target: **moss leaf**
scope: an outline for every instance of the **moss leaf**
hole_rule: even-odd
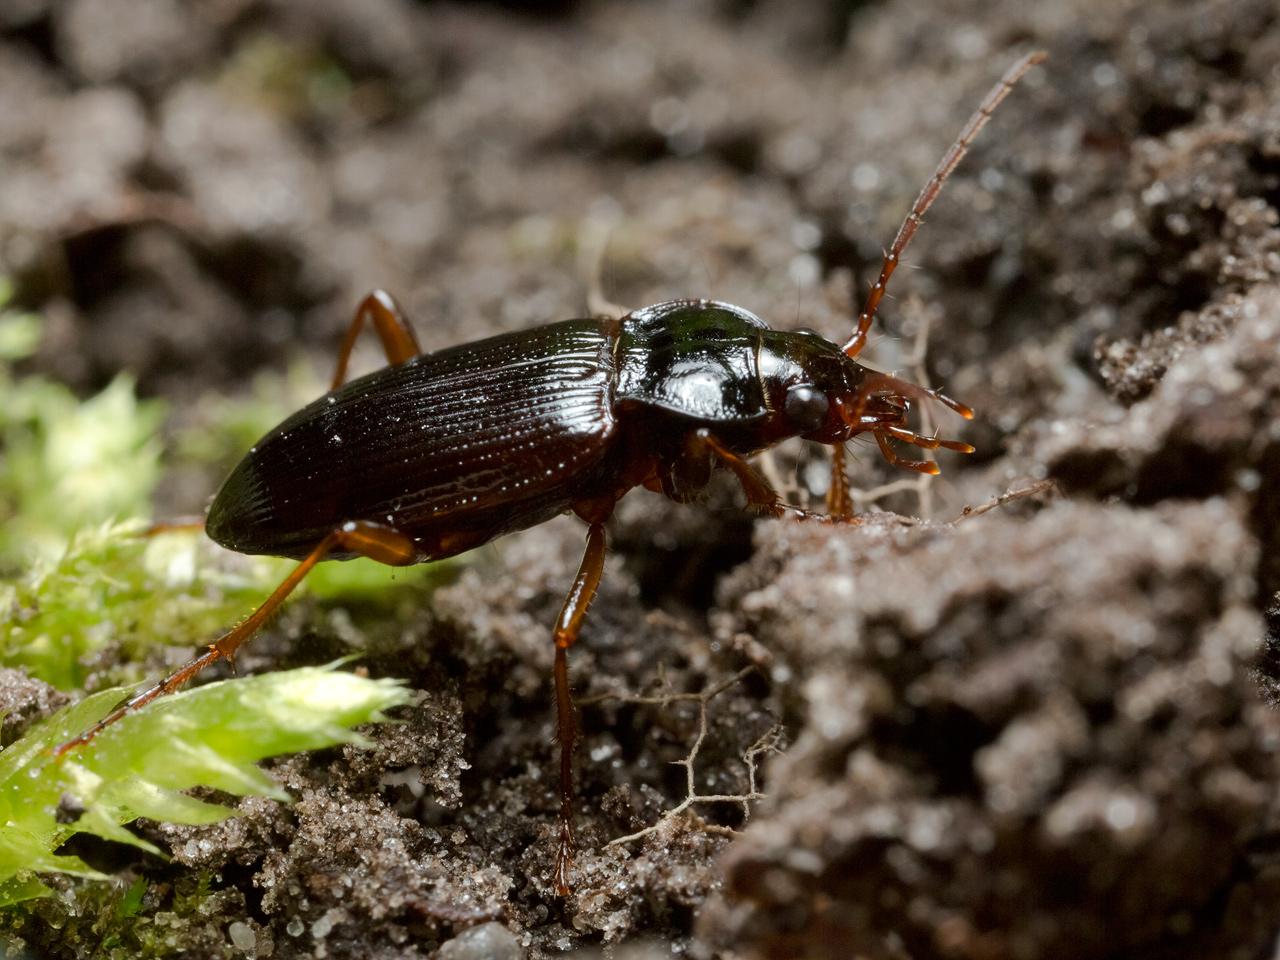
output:
[[[352,727],[385,719],[385,711],[408,702],[409,693],[395,681],[366,679],[331,667],[307,668],[212,684],[162,699],[108,728],[89,744],[57,760],[51,751],[102,717],[128,692],[118,689],[100,692],[57,713],[0,754],[0,906],[44,893],[36,873],[53,871],[94,878],[99,875],[78,859],[54,853],[74,833],[87,833],[155,850],[123,826],[140,816],[184,824],[207,823],[235,813],[230,808],[189,797],[179,792],[203,784],[237,795],[255,794],[287,799],[281,788],[255,765],[265,757],[363,740]]]
[[[121,374],[98,395],[81,402],[66,387],[38,377],[10,380],[7,375],[0,380],[0,556],[11,564],[29,558],[53,558],[63,551],[72,532],[112,517],[145,515],[149,510],[149,498],[159,473],[160,444],[156,433],[165,413],[162,402],[136,399],[131,378]]]
[[[119,650],[121,660],[135,661],[157,643],[196,643],[219,633],[258,604],[291,563],[258,558],[229,568],[222,553],[202,538],[178,535],[143,540],[134,535],[141,524],[104,524],[79,532],[56,560],[37,563],[20,582],[0,582],[0,665],[18,667],[64,691],[82,687],[91,657],[110,646]],[[123,673],[119,679],[132,680],[137,674]]]

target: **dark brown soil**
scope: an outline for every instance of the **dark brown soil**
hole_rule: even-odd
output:
[[[138,923],[170,924],[186,957],[537,958],[581,948],[627,958],[1270,958],[1280,929],[1280,714],[1280,248],[1280,15],[1271,1],[1005,0],[460,4],[326,0],[23,0],[0,5],[0,267],[50,323],[36,366],[88,392],[125,367],[184,414],[202,391],[248,391],[250,375],[306,354],[326,373],[355,301],[382,286],[405,303],[427,349],[583,313],[598,238],[608,231],[604,293],[631,307],[683,295],[730,299],[784,327],[809,326],[839,338],[900,218],[972,107],[1016,56],[1038,47],[1052,55],[1008,100],[933,208],[885,309],[872,359],[903,368],[927,319],[929,376],[980,412],[962,432],[979,454],[947,457],[929,495],[891,494],[858,527],[750,520],[729,484],[690,508],[633,493],[610,528],[615,551],[572,669],[584,702],[579,855],[573,896],[557,900],[548,883],[555,811],[549,629],[582,550],[581,526],[566,517],[488,548],[405,623],[358,618],[369,671],[403,677],[421,694],[402,725],[374,731],[375,748],[288,759],[274,766],[298,802],[244,801],[242,817],[208,829],[150,829],[175,862],[128,861],[121,872],[153,880]],[[244,669],[330,659],[354,628],[308,600],[257,645]],[[54,899],[18,930],[38,957],[110,956],[103,919]],[[764,800],[703,805],[626,845],[608,842],[655,823],[687,795],[684,766],[701,728],[693,778],[699,794],[743,795],[755,753]],[[157,512],[190,513],[219,479],[172,487]],[[865,491],[898,476],[861,446],[853,481]],[[196,919],[173,908],[199,868],[214,891]],[[15,677],[4,696],[49,710],[54,700]],[[808,482],[810,455],[786,450],[773,467]],[[1026,487],[1035,493],[965,516],[964,509]],[[642,695],[702,693],[705,699],[639,703]]]

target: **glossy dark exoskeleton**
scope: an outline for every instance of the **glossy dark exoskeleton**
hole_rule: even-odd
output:
[[[684,502],[697,497],[723,453],[745,458],[794,435],[832,445],[881,422],[900,419],[903,407],[877,395],[864,398],[859,421],[849,422],[852,401],[872,373],[816,334],[775,331],[743,308],[712,301],[670,301],[615,319],[570,320],[421,355],[347,383],[299,411],[262,439],[228,477],[209,511],[206,530],[215,541],[238,552],[305,558],[333,528],[351,519],[369,520],[401,532],[413,542],[415,562],[448,557],[585,504],[612,503],[633,486],[644,485]],[[360,551],[334,548],[329,557],[354,555]],[[773,502],[752,500],[759,508],[774,509]]]
[[[59,748],[61,753],[87,741],[105,726],[179,686],[219,659],[230,659],[319,561],[359,556],[398,566],[448,557],[570,511],[589,524],[584,558],[554,628],[556,697],[561,771],[559,838],[554,885],[565,894],[572,851],[572,752],[577,730],[566,661],[603,573],[606,522],[620,498],[639,485],[682,502],[695,498],[719,467],[736,474],[751,507],[775,515],[805,512],[786,505],[748,458],[791,437],[830,445],[833,463],[829,512],[837,521],[851,516],[842,456],[843,444],[857,434],[870,433],[890,461],[928,474],[938,471],[932,460],[902,460],[891,442],[970,452],[968,444],[916,434],[907,423],[913,402],[935,400],[968,417],[969,409],[931,390],[874,371],[856,362],[890,277],[943,182],[1012,85],[1044,55],[1036,52],[1017,62],[984,99],[921,192],[889,250],[850,339],[841,346],[812,333],[774,330],[742,307],[708,300],[670,300],[620,316],[569,320],[425,354],[389,295],[375,291],[362,302],[341,349],[332,390],[264,436],[226,480],[208,514],[204,529],[218,543],[236,551],[298,558],[300,564],[256,611],[178,671],[123,705],[87,732]],[[390,366],[344,383],[350,350],[367,319],[382,339]]]

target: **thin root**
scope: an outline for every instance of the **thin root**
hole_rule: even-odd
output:
[[[1012,502],[1049,492],[1057,493],[1058,489],[1055,481],[1051,479],[1046,479],[1034,483],[1026,487],[1011,490],[976,507],[966,506],[960,515],[949,522],[954,525],[966,520],[989,512]]]
[[[653,824],[638,831],[612,840],[606,846],[623,845],[655,833],[666,823],[689,810],[695,804],[720,803],[734,803],[742,806],[744,823],[750,817],[750,803],[764,797],[758,786],[758,767],[762,757],[781,748],[785,736],[780,725],[774,725],[741,755],[747,771],[748,791],[740,794],[698,794],[696,784],[695,763],[708,732],[708,704],[712,699],[740,682],[757,668],[747,667],[713,686],[699,693],[668,694],[644,696],[626,693],[606,693],[581,701],[585,703],[609,700],[638,704],[664,705],[676,702],[696,702],[698,706],[698,732],[685,758],[674,762],[686,770],[686,796],[677,806],[668,810]],[[730,828],[702,823],[700,827],[708,832],[731,836],[737,833]]]

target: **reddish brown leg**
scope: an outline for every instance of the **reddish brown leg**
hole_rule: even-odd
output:
[[[831,480],[826,500],[828,515],[835,520],[850,520],[853,515],[853,504],[849,494],[848,479],[845,470],[845,448],[841,442],[831,445]]]
[[[962,441],[941,439],[934,437],[922,436],[904,428],[892,425],[887,425],[879,429],[896,439],[925,449],[934,450],[940,448],[967,454],[975,452],[975,448],[971,445]]]
[[[198,532],[204,529],[205,521],[203,517],[181,517],[171,520],[155,522],[137,534],[140,538],[148,539],[163,534],[173,532],[183,532],[187,531]]]
[[[936,462],[921,460],[909,460],[899,456],[889,443],[884,433],[876,431],[875,436],[880,449],[883,455],[891,464],[928,475],[937,475],[941,472]]]
[[[743,488],[749,506],[773,517],[791,516],[797,519],[825,522],[833,521],[842,522],[853,520],[851,501],[844,511],[827,514],[815,513],[793,505],[783,503],[777,492],[764,476],[750,463],[727,448],[705,430],[701,430],[690,436],[690,445],[695,455],[699,447],[711,451],[720,462],[735,474]],[[847,498],[847,480],[844,480],[843,466],[832,468],[839,471]]]
[[[692,435],[690,443],[693,448],[701,447],[711,451],[722,464],[734,473],[743,488],[749,506],[769,515],[777,517],[782,515],[784,511],[777,492],[763,475],[750,463],[721,444],[709,431],[702,429]]]
[[[379,289],[371,292],[361,302],[340,348],[337,366],[330,389],[335,390],[345,382],[348,363],[357,338],[367,318],[371,321],[382,342],[388,361],[392,365],[398,365],[422,353],[412,328],[404,317],[394,299],[385,291]]]
[[[602,575],[605,557],[605,536],[603,522],[592,522],[588,529],[586,549],[577,575],[563,605],[554,629],[555,657],[554,673],[557,711],[557,735],[560,745],[560,831],[553,880],[558,896],[567,896],[570,892],[569,874],[574,851],[574,800],[572,756],[577,734],[576,713],[569,681],[567,652],[577,639],[588,609],[597,591]]]
[[[248,618],[212,643],[206,652],[192,659],[172,674],[153,686],[137,694],[85,732],[57,747],[54,756],[61,756],[73,748],[86,744],[105,728],[161,696],[179,689],[207,667],[222,659],[232,661],[240,647],[270,618],[314,566],[336,548],[362,555],[388,565],[407,565],[417,561],[417,550],[412,540],[392,528],[367,521],[351,521],[327,535]]]
[[[842,348],[849,357],[856,358],[865,346],[871,325],[888,283],[904,252],[922,221],[923,216],[937,197],[945,181],[961,160],[974,140],[1012,88],[1031,67],[1043,61],[1047,55],[1040,50],[1027,55],[1013,65],[990,91],[970,118],[925,185],[899,230],[889,250],[885,253],[880,274],[869,294],[857,321],[855,332]]]

